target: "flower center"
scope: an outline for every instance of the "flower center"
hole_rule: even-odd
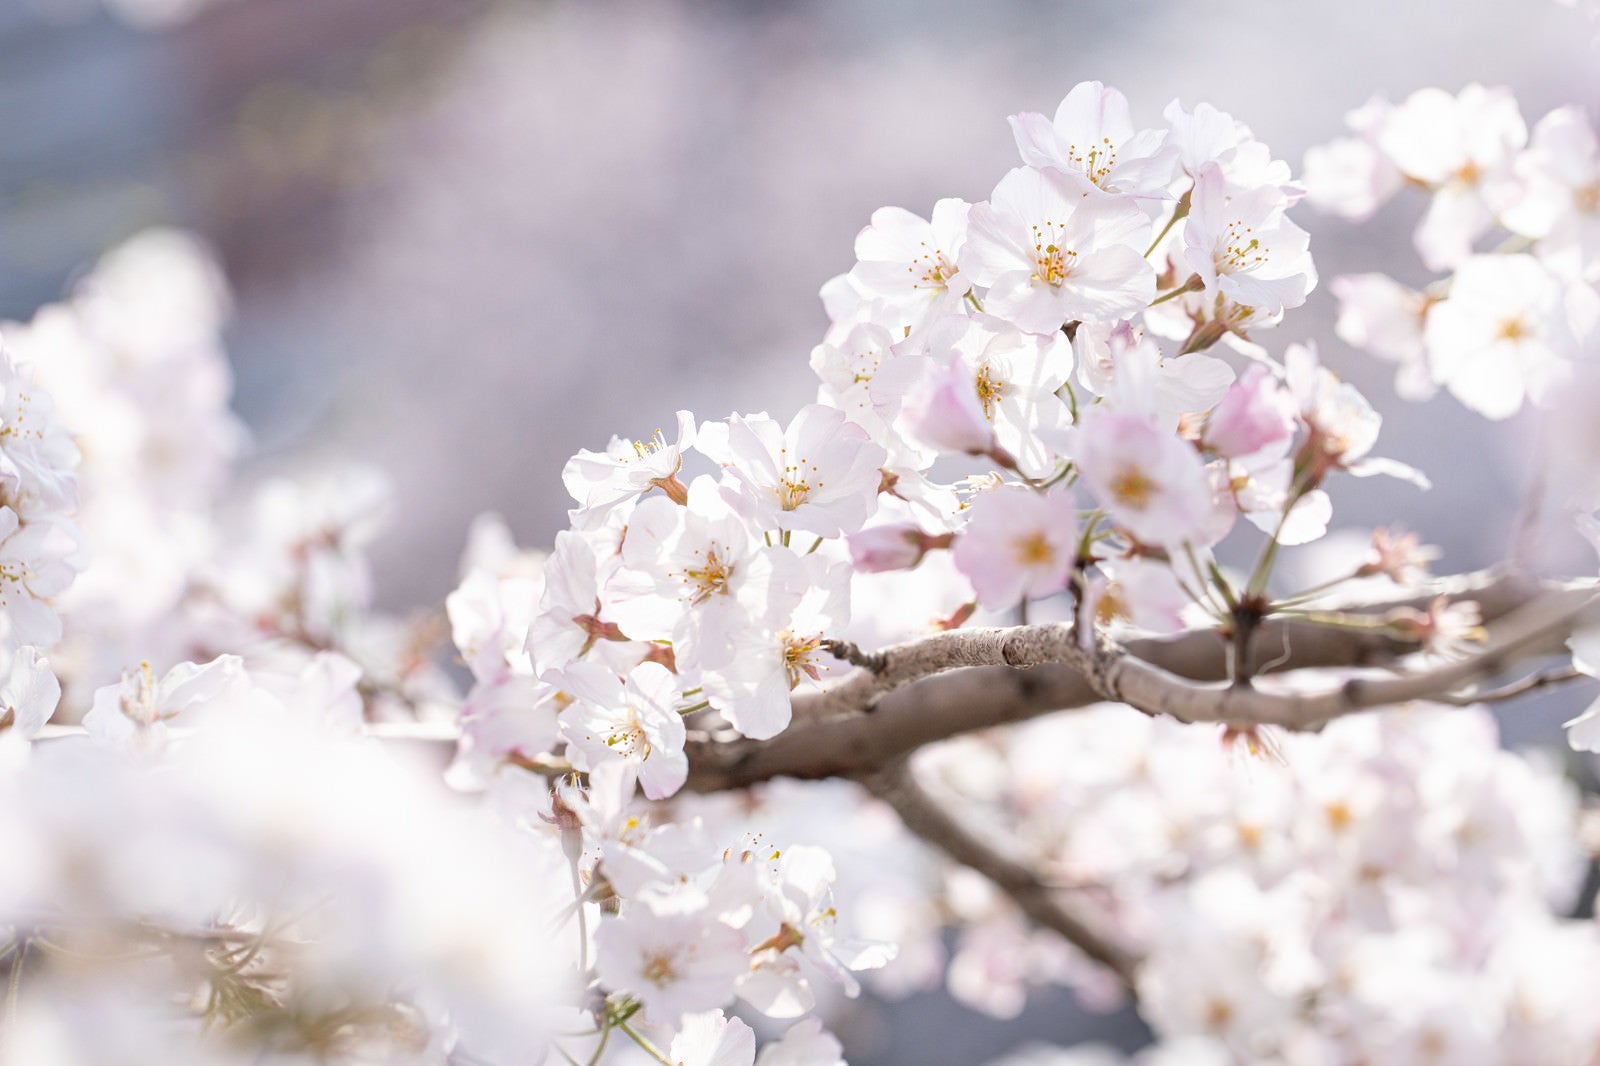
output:
[[[700,562],[685,568],[681,573],[684,582],[688,589],[689,602],[693,605],[703,604],[713,596],[726,594],[729,589],[734,566],[719,554],[719,547],[714,542],[707,547],[694,553]]]
[[[1105,180],[1116,164],[1116,151],[1109,138],[1102,138],[1100,143],[1092,146],[1086,151],[1081,149],[1075,144],[1069,146],[1067,153],[1068,161],[1080,169],[1095,185],[1103,187]]]
[[[1069,275],[1075,263],[1078,253],[1060,247],[1056,242],[1060,228],[1058,224],[1047,219],[1042,226],[1031,225],[1034,241],[1036,268],[1030,279],[1059,287]]]
[[[995,377],[991,366],[987,364],[977,373],[975,380],[975,388],[983,409],[986,419],[992,422],[994,418],[994,408],[1005,392],[1006,382]]]
[[[1158,487],[1156,483],[1135,466],[1125,466],[1114,475],[1109,484],[1109,490],[1112,497],[1124,506],[1134,510],[1143,510],[1148,506]]]
[[[776,490],[782,510],[787,511],[794,510],[807,501],[813,489],[821,489],[824,485],[820,480],[813,486],[808,479],[807,466],[811,476],[816,474],[820,471],[815,463],[808,463],[804,460],[798,460],[792,463],[786,461]],[[787,454],[787,448],[779,450],[784,458]]]
[[[1046,538],[1043,532],[1037,530],[1012,540],[1012,547],[1016,560],[1024,566],[1046,566],[1054,562],[1056,557],[1056,549]]]
[[[920,290],[925,287],[941,290],[947,288],[949,278],[959,272],[958,267],[948,261],[941,249],[929,245],[927,241],[919,241],[919,254],[913,258],[908,269],[915,279],[911,288]]]
[[[676,981],[679,976],[675,968],[672,956],[666,953],[658,952],[647,956],[642,972],[643,977],[658,988],[664,988]]]
[[[651,751],[651,744],[637,716],[635,709],[630,707],[628,711],[629,716],[627,722],[621,725],[606,738],[606,745],[625,758],[634,758],[647,759]]]
[[[663,451],[668,447],[661,429],[657,428],[652,437],[646,440],[636,440],[632,442],[637,458],[644,459]]]
[[[1253,227],[1243,225],[1242,221],[1234,221],[1229,224],[1226,231],[1226,243],[1224,251],[1218,261],[1219,267],[1232,271],[1248,270],[1267,262],[1268,258],[1258,238],[1253,237]]]
[[[1496,336],[1498,340],[1506,341],[1514,344],[1520,342],[1528,337],[1530,332],[1521,318],[1517,317],[1512,317],[1501,322]]]
[[[797,687],[803,676],[816,680],[820,680],[820,671],[812,660],[812,653],[821,645],[821,637],[800,638],[786,630],[779,634],[783,642],[783,662],[790,689]]]

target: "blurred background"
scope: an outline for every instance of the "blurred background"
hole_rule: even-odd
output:
[[[853,263],[852,240],[875,207],[894,203],[924,214],[938,196],[981,199],[1016,158],[1005,116],[1024,109],[1049,113],[1074,82],[1097,78],[1124,90],[1145,125],[1174,97],[1230,110],[1298,169],[1304,148],[1342,133],[1342,114],[1378,92],[1397,100],[1422,85],[1508,84],[1530,122],[1560,103],[1596,105],[1594,30],[1579,12],[1537,0],[1357,0],[1325,5],[1135,0],[869,0],[587,0],[0,0],[0,317],[26,319],[114,243],[154,223],[187,226],[215,245],[237,297],[228,339],[237,381],[236,406],[253,431],[252,476],[348,458],[383,467],[398,486],[398,522],[376,551],[381,604],[395,609],[437,603],[451,587],[470,517],[489,508],[505,514],[522,543],[546,544],[565,520],[560,465],[574,450],[668,426],[680,406],[707,417],[763,408],[784,419],[813,393],[807,355],[825,327],[817,286]],[[1315,337],[1328,364],[1363,388],[1389,419],[1380,451],[1426,469],[1437,487],[1428,495],[1383,479],[1336,493],[1336,526],[1365,527],[1400,519],[1446,550],[1441,568],[1469,568],[1501,558],[1531,466],[1534,414],[1492,427],[1444,397],[1414,410],[1391,396],[1391,369],[1338,343],[1325,286],[1266,346]],[[1067,1040],[1099,1034],[1136,1047],[1139,1030],[1127,1017],[1084,1018],[1064,999],[1042,999],[1019,1023],[985,1023],[932,995],[845,1027],[858,1064],[922,1061],[931,1045],[949,1062],[970,1062],[1031,1036]],[[1419,204],[1403,199],[1361,229],[1300,209],[1324,277],[1371,268],[1425,281],[1408,241]],[[1570,696],[1515,715],[1511,739],[1542,737],[1573,709]],[[1549,551],[1570,569],[1594,566],[1582,544],[1554,536]]]

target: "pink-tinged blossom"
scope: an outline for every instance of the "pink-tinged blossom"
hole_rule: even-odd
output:
[[[1501,221],[1514,232],[1538,241],[1537,254],[1557,273],[1567,279],[1593,281],[1600,273],[1600,146],[1585,111],[1578,107],[1564,107],[1551,112],[1535,126],[1529,146],[1514,162],[1518,183],[1516,193],[1501,212]]]
[[[1301,418],[1310,431],[1302,449],[1313,482],[1320,482],[1329,470],[1340,469],[1359,477],[1382,475],[1397,477],[1426,490],[1430,482],[1420,471],[1392,459],[1371,457],[1368,453],[1376,442],[1383,421],[1360,392],[1320,364],[1314,345],[1292,344],[1285,352],[1284,379],[1299,405]]]
[[[1508,90],[1472,84],[1455,97],[1435,87],[1418,90],[1390,112],[1377,135],[1378,145],[1407,178],[1425,185],[1434,193],[1428,211],[1415,233],[1415,245],[1425,264],[1432,270],[1449,270],[1471,255],[1473,242],[1495,225],[1496,211],[1506,201],[1513,160],[1527,140],[1527,129],[1514,98]]]
[[[1208,416],[1201,440],[1209,449],[1226,458],[1239,458],[1271,449],[1279,453],[1286,449],[1299,423],[1297,405],[1279,377],[1268,366],[1257,363],[1248,367],[1238,381],[1234,383]]]
[[[620,916],[603,920],[595,935],[596,965],[600,978],[609,988],[637,996],[650,1020],[676,1026],[682,1016],[719,1008],[733,999],[736,979],[748,969],[744,936],[704,909],[695,910],[652,902],[648,897],[629,908]]]
[[[766,892],[767,917],[777,926],[774,934],[753,949],[759,967],[766,952],[781,957],[794,955],[807,967],[838,983],[848,997],[855,998],[861,989],[852,972],[882,968],[896,956],[893,944],[842,937],[837,934],[837,910],[834,904],[834,885],[837,876],[831,855],[817,846],[797,845],[782,851],[777,876]],[[799,970],[769,967],[769,977],[781,974],[802,985],[806,980]],[[789,999],[801,1003],[811,998],[808,990],[801,988]],[[752,991],[747,981],[740,994],[748,1000]]]
[[[55,412],[52,398],[33,384],[33,366],[15,364],[9,354],[0,349],[0,504],[16,510],[24,520],[75,511],[78,501],[75,472],[80,462],[79,449]]]
[[[848,536],[847,542],[853,567],[859,572],[873,573],[914,568],[931,549],[950,546],[950,534],[930,535],[917,526],[907,523],[897,523],[866,528]]]
[[[675,794],[687,777],[687,758],[684,752],[685,729],[678,709],[684,704],[676,676],[656,662],[638,664],[625,679],[597,664],[580,661],[559,676],[560,686],[574,701],[560,716],[560,736],[568,745],[568,757],[575,768],[586,771],[606,762],[621,760],[635,765],[642,790],[654,800]]]
[[[1380,358],[1399,364],[1395,384],[1396,392],[1403,398],[1416,401],[1427,400],[1438,390],[1429,370],[1424,335],[1427,316],[1438,299],[1412,289],[1383,274],[1368,273],[1335,277],[1329,287],[1339,302],[1339,315],[1335,328],[1339,338]]]
[[[727,420],[725,432],[706,431],[702,449],[724,467],[724,496],[739,513],[762,529],[799,530],[830,538],[860,528],[875,509],[886,451],[871,440],[866,431],[836,408],[815,404],[804,406],[785,429],[766,415],[732,416]]]
[[[1152,235],[1149,219],[1134,202],[1107,195],[1078,173],[1018,167],[1005,176],[995,188],[988,202],[974,205],[969,216],[969,233],[960,261],[975,283],[988,287],[984,308],[1030,333],[1052,334],[1069,321],[1112,321],[1135,314],[1149,303],[1155,292],[1155,270],[1141,253]]]
[[[879,298],[901,320],[900,324],[913,330],[939,316],[960,312],[971,283],[957,263],[965,239],[969,205],[960,199],[942,199],[935,203],[930,221],[901,208],[887,207],[874,211],[869,225],[856,237],[855,252],[858,261],[850,276],[866,292]]]
[[[1204,466],[1192,445],[1170,432],[1163,431],[1141,415],[1098,410],[1084,418],[1071,437],[1071,454],[1095,500],[1107,510],[1113,520],[1141,543],[1170,547],[1186,543],[1205,543],[1215,515],[1211,483]]]
[[[1197,175],[1190,213],[1183,226],[1184,254],[1189,265],[1203,281],[1207,295],[1218,301],[1218,316],[1236,328],[1274,325],[1286,309],[1301,306],[1318,278],[1309,251],[1309,235],[1285,216],[1288,200],[1277,186],[1265,185],[1243,188],[1229,185],[1220,166],[1207,166]]]
[[[1566,289],[1536,258],[1527,255],[1481,255],[1460,263],[1447,298],[1430,309],[1425,331],[1429,365],[1435,379],[1464,405],[1491,419],[1505,418],[1517,412],[1526,400],[1542,404],[1565,377],[1574,343],[1567,314]]]
[[[978,494],[970,506],[971,518],[966,528],[955,540],[953,555],[957,568],[970,580],[981,607],[999,611],[1016,605],[1022,598],[1037,599],[1064,590],[1073,572],[1077,554],[1077,508],[1069,491],[1059,488],[1043,495],[1021,486],[1009,486]]]
[[[616,570],[616,555],[608,555],[603,564],[586,534],[571,530],[557,532],[553,549],[544,567],[542,595],[526,629],[526,651],[536,674],[560,669],[600,648],[603,654],[629,643],[616,623],[610,619],[602,602],[603,576]],[[629,649],[636,661],[644,649],[632,644]]]
[[[1177,165],[1177,152],[1167,147],[1165,130],[1134,130],[1127,98],[1119,91],[1094,80],[1077,84],[1060,103],[1053,121],[1040,114],[1028,112],[1012,116],[1009,121],[1024,165],[1036,168],[1079,171],[1104,191],[1128,195],[1162,195],[1173,176]]]
[[[574,521],[586,526],[598,524],[612,508],[658,487],[670,495],[681,494],[682,487],[676,476],[681,468],[683,451],[695,442],[695,420],[688,410],[677,413],[677,436],[669,442],[659,429],[648,441],[629,441],[614,436],[604,452],[581,450],[562,469],[563,484],[579,506],[574,513]]]
[[[1106,577],[1097,591],[1091,612],[1100,622],[1125,622],[1137,628],[1160,634],[1178,633],[1187,627],[1186,612],[1195,605],[1169,565],[1146,559],[1132,557],[1102,564]]]
[[[924,353],[932,365],[964,366],[984,418],[994,427],[995,441],[1025,475],[1044,479],[1055,472],[1059,458],[1042,440],[1039,431],[1064,429],[1070,422],[1070,411],[1057,393],[1070,377],[1073,361],[1071,343],[1059,332],[1046,337],[1022,332],[992,314],[946,318],[904,345]]]
[[[961,360],[953,360],[943,367],[932,365],[907,396],[902,413],[902,423],[912,437],[940,451],[974,455],[987,455],[995,452],[998,447],[995,430],[985,412],[974,377]]]

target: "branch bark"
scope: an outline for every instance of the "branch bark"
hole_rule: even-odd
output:
[[[867,788],[896,811],[909,830],[954,860],[979,872],[1005,892],[1027,916],[1040,925],[1056,932],[1093,960],[1111,969],[1130,987],[1140,958],[1133,950],[1102,930],[1092,916],[1082,913],[1062,899],[1062,892],[1045,884],[1032,869],[1005,854],[980,835],[972,831],[924,789],[904,762],[863,780]]]
[[[1427,675],[1428,681],[1398,678],[1382,689],[1375,680],[1353,681],[1345,695],[1324,696],[1325,705],[1286,707],[1282,694],[1224,697],[1225,689],[1195,688],[1227,679],[1225,643],[1214,631],[1192,632],[1173,639],[1132,641],[1121,649],[1124,666],[1110,681],[1072,642],[1069,629],[1055,625],[952,632],[884,650],[883,670],[860,670],[827,692],[796,698],[794,724],[771,740],[699,738],[690,741],[688,788],[702,792],[738,788],[780,776],[810,779],[869,775],[929,743],[1109,699],[1124,699],[1151,713],[1170,713],[1160,702],[1179,694],[1186,719],[1311,728],[1323,712],[1339,713],[1434,694],[1446,694],[1523,660],[1557,652],[1584,610],[1593,586],[1541,582],[1522,574],[1480,572],[1434,582],[1405,597],[1343,607],[1345,613],[1379,615],[1402,607],[1423,608],[1439,596],[1476,603],[1497,642],[1462,672]],[[1391,665],[1419,647],[1380,631],[1331,629],[1296,620],[1270,619],[1259,630],[1251,652],[1258,672],[1268,674],[1308,668]],[[1516,642],[1501,642],[1510,615],[1554,596],[1556,615]]]

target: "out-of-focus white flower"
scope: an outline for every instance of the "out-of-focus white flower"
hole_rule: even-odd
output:
[[[1525,399],[1542,404],[1563,379],[1575,343],[1567,314],[1564,286],[1534,257],[1527,255],[1481,255],[1459,263],[1448,298],[1430,308],[1425,331],[1429,365],[1434,378],[1466,406],[1490,418],[1507,418],[1521,408]]]

